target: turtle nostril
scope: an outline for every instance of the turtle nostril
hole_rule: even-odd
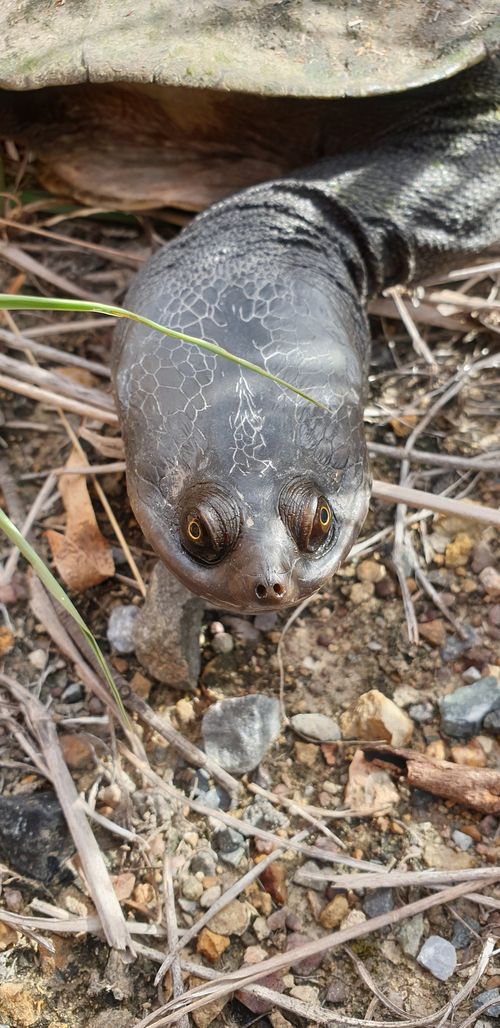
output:
[[[256,596],[260,599],[262,599],[266,597],[267,591],[266,586],[262,584],[258,584],[255,589]]]
[[[277,583],[273,585],[273,590],[276,595],[280,596],[284,595],[285,591],[285,589],[282,584]]]

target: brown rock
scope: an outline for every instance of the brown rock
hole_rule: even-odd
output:
[[[70,769],[77,770],[92,767],[94,763],[94,752],[92,744],[84,734],[68,733],[59,735],[59,741],[65,762]]]
[[[375,587],[372,581],[361,581],[353,584],[350,591],[350,599],[353,604],[358,605],[367,602],[373,598],[375,591]]]
[[[413,734],[413,723],[406,713],[396,706],[394,702],[380,692],[374,689],[362,695],[350,709],[341,715],[340,722],[343,737],[371,741],[388,741],[394,746],[406,746]]]
[[[250,908],[248,904],[239,900],[235,899],[211,918],[209,924],[211,932],[224,936],[236,935],[240,936],[245,932],[249,925],[250,921]]]
[[[319,919],[322,926],[327,930],[333,930],[339,926],[349,911],[349,905],[346,897],[340,894],[336,896],[325,906],[320,915]]]
[[[425,753],[429,758],[439,760],[445,760],[447,753],[445,743],[440,739],[434,740],[426,746]]]
[[[454,763],[471,767],[485,767],[487,763],[487,757],[483,748],[477,739],[472,739],[466,744],[457,744],[450,747],[451,758]]]
[[[294,749],[296,758],[299,763],[307,767],[312,768],[315,764],[318,758],[319,751],[317,745],[298,741],[294,745]]]
[[[226,936],[220,935],[212,931],[208,927],[204,927],[198,936],[197,947],[197,952],[212,963],[216,962],[230,944],[230,939]]]
[[[363,561],[357,566],[356,571],[357,578],[361,582],[369,582],[376,584],[383,580],[386,576],[386,569],[383,564],[381,564],[374,560],[369,559]]]
[[[8,627],[4,626],[0,626],[0,656],[3,656],[10,652],[14,646],[14,637],[12,631]]]
[[[399,794],[388,773],[384,770],[374,769],[372,764],[365,760],[362,750],[357,750],[354,756],[349,769],[349,777],[345,792],[344,801],[347,808],[361,816],[368,816],[383,813],[392,809],[399,804]]]
[[[493,566],[487,566],[479,573],[479,579],[487,595],[487,599],[496,600],[500,598],[500,574]]]
[[[286,879],[287,874],[286,865],[279,861],[275,861],[264,870],[261,875],[260,880],[265,891],[270,894],[275,903],[280,906],[286,903],[288,894]]]
[[[423,854],[424,862],[428,868],[432,868],[438,870],[461,870],[473,867],[475,864],[475,860],[473,856],[465,852],[456,852],[443,843],[435,842],[427,842],[424,847]]]
[[[136,671],[130,681],[131,688],[136,695],[145,700],[147,700],[149,696],[151,688],[151,683],[148,678],[138,671]]]
[[[445,553],[445,563],[447,567],[460,567],[464,566],[468,563],[474,544],[473,539],[465,532],[459,532],[452,541],[446,548]]]
[[[256,1014],[263,1014],[272,1010],[275,1005],[274,1000],[269,1000],[238,990],[235,994],[238,1000],[249,1010]],[[280,993],[284,991],[284,984],[282,978],[276,974],[270,974],[254,983],[270,989],[276,992]]]
[[[40,1001],[35,1003],[28,988],[17,982],[5,982],[0,985],[0,1016],[13,1028],[28,1028],[39,1023]]]
[[[320,953],[312,956],[297,959],[295,960],[291,959],[291,968],[294,973],[306,977],[314,973],[320,966],[326,953]],[[286,951],[289,952],[312,941],[312,937],[299,932],[293,932],[287,937]]]
[[[418,624],[420,636],[432,645],[436,647],[440,647],[444,644],[446,636],[444,620],[440,619],[433,619],[433,620]]]

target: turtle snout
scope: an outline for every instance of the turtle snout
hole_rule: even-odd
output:
[[[256,577],[254,585],[254,590],[256,598],[262,606],[285,606],[294,600],[290,598],[290,573],[282,573],[278,574],[268,573]]]

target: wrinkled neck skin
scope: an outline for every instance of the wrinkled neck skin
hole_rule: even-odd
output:
[[[127,480],[130,499],[141,529],[167,567],[192,591],[216,607],[244,612],[287,607],[310,595],[330,578],[351,548],[366,515],[369,497],[369,474],[363,427],[363,412],[369,343],[363,307],[363,267],[344,239],[321,221],[316,211],[267,208],[262,201],[255,207],[235,198],[211,208],[153,258],[135,281],[126,305],[173,329],[214,342],[300,388],[329,407],[324,411],[272,382],[188,344],[169,339],[129,322],[121,324],[114,343],[113,372],[127,459]],[[238,535],[229,552],[215,564],[199,563],[182,545],[179,518],[191,495],[215,486],[238,509]],[[326,498],[332,511],[333,529],[324,547],[314,553],[302,552],[280,512],[280,496],[293,483],[310,487]]]

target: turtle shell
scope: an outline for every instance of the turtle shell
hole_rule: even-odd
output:
[[[380,131],[405,117],[413,89],[447,89],[448,78],[500,46],[500,0],[190,0],[0,0],[0,135],[25,145],[37,157],[40,182],[50,191],[103,208],[132,210],[168,206],[196,211],[235,191],[356,146],[369,146]]]
[[[0,15],[0,86],[13,89],[31,89],[50,85],[119,81],[230,90],[276,96],[321,97],[365,96],[395,92],[445,78],[478,61],[500,44],[500,0],[273,0],[104,0],[2,0]]]

